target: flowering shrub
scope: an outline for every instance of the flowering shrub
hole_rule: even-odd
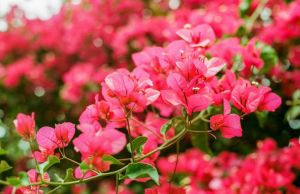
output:
[[[182,2],[170,0],[168,5],[163,1],[86,1],[76,4],[66,2],[59,13],[46,21],[26,19],[16,7],[5,17],[9,25],[8,31],[0,33],[0,82],[1,129],[5,129],[0,151],[5,157],[0,164],[0,183],[3,187],[3,193],[142,193],[150,194],[179,193],[300,193],[299,176],[300,159],[298,135],[300,109],[299,105],[300,97],[298,76],[299,58],[298,40],[300,36],[298,28],[300,1],[286,2],[282,1],[214,0],[209,2],[200,0]]]

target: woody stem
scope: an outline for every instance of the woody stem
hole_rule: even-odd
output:
[[[38,172],[40,173],[40,171],[39,167],[38,162],[34,156],[34,146],[32,141],[30,138],[29,142],[31,153],[33,158],[35,162],[36,167]],[[43,175],[42,174],[41,179],[43,179]]]
[[[131,152],[130,152],[131,154],[131,158],[133,163],[135,161],[134,159],[134,155],[132,143],[132,138],[130,125],[129,120],[129,116],[130,115],[126,114],[126,126],[128,133],[128,138]]]

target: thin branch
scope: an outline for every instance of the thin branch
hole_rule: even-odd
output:
[[[134,159],[132,162],[119,169],[118,170],[104,173],[101,172],[94,176],[80,180],[71,181],[67,182],[53,182],[43,181],[35,183],[30,184],[29,186],[38,186],[43,184],[57,186],[65,186],[83,183],[91,181],[99,178],[118,174],[126,170],[129,164],[133,162],[139,162],[157,152],[165,149],[171,146],[181,140],[185,135],[188,131],[189,130],[185,127],[177,134],[172,138],[166,141],[166,142],[155,149],[151,151],[146,154]],[[199,115],[190,122],[188,123],[191,124],[195,122],[200,118],[202,117],[204,113],[200,113],[201,117],[198,118]],[[0,180],[0,184],[10,185],[9,184],[9,183]]]
[[[51,194],[55,192],[61,188],[63,186],[61,185],[58,186],[48,192],[47,193],[47,194]]]
[[[157,132],[156,132],[147,126],[143,123],[134,118],[131,118],[131,120],[135,122],[142,127],[146,128],[145,129],[149,131],[157,137],[161,139],[164,139],[162,137],[157,134]]]
[[[116,176],[116,184],[115,186],[116,194],[120,193],[119,192],[119,173],[117,173]]]
[[[250,17],[246,25],[246,28],[248,32],[251,32],[255,22],[263,10],[268,1],[269,0],[261,0],[259,3],[259,4],[256,9]]]
[[[178,164],[179,154],[179,148],[180,150],[179,143],[181,141],[177,141],[176,144],[176,159],[175,164],[172,175],[169,181],[169,193],[171,193],[171,183],[173,182],[174,176],[175,176]]]
[[[210,121],[206,119],[204,113],[205,115],[205,111],[200,112],[194,119],[192,119],[191,123],[193,123],[199,120],[200,119],[203,121],[207,122],[211,122]]]
[[[126,126],[128,132],[128,136],[130,147],[131,153],[130,151],[132,160],[134,163],[134,155],[132,141],[131,128],[130,127],[129,118],[126,114],[126,124],[127,128]]]
[[[128,167],[128,163],[127,165],[115,171],[104,173],[100,173],[94,176],[81,180],[72,181],[66,182],[53,182],[43,181],[35,183],[30,184],[29,186],[38,186],[43,184],[50,185],[59,186],[59,185],[63,186],[67,186],[77,184],[88,182],[94,180],[98,178],[103,177],[114,175],[117,173],[123,172]]]
[[[212,130],[203,131],[191,130],[187,130],[188,132],[193,133],[210,133],[214,131]]]
[[[34,156],[34,146],[32,140],[29,141],[29,142],[31,153],[32,156],[35,162],[36,167],[38,172],[40,173],[40,171],[39,167],[38,162]],[[43,175],[41,175],[41,179],[43,180]]]
[[[182,131],[181,131],[175,136],[171,139],[167,141],[163,144],[157,148],[140,157],[141,158],[138,158],[134,161],[138,162],[150,156],[155,153],[168,147],[172,145],[178,141],[180,139],[186,134],[187,130],[185,127]]]
[[[5,185],[10,185],[8,182],[1,180],[0,179],[0,184]]]
[[[60,151],[60,148],[59,150],[62,156],[62,159],[68,160],[68,161],[73,163],[79,166],[80,166],[80,163],[68,157],[63,153]],[[98,174],[100,173],[101,172],[95,169],[89,169],[92,171],[97,174]]]

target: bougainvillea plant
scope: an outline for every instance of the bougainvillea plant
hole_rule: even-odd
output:
[[[300,8],[300,1],[285,2],[280,0],[247,0],[205,1],[201,0],[177,1],[123,1],[117,2],[112,0],[100,1],[88,0],[78,3],[66,2],[60,13],[45,21],[16,17],[20,11],[16,7],[7,15],[8,31],[0,33],[0,39],[7,43],[0,43],[1,110],[0,108],[1,128],[10,126],[9,133],[17,133],[22,139],[15,149],[7,140],[0,144],[0,155],[7,155],[8,160],[0,160],[0,183],[3,187],[3,193],[119,193],[174,194],[219,193],[229,194],[268,193],[300,193],[299,173],[300,167],[299,118],[299,68]],[[23,147],[26,152],[20,157],[17,150]],[[295,130],[288,133],[279,127]],[[11,167],[9,160],[16,161]],[[24,101],[24,96],[33,98]],[[15,24],[16,20],[20,22],[19,26]]]

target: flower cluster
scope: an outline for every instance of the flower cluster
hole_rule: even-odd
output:
[[[239,157],[234,153],[228,152],[224,152],[215,157],[211,157],[196,149],[190,149],[179,155],[176,174],[178,176],[177,185],[167,183],[168,177],[172,175],[172,170],[175,166],[174,155],[171,155],[165,158],[161,158],[157,163],[158,167],[162,174],[162,184],[158,187],[145,190],[147,194],[158,193],[167,193],[170,188],[176,193],[185,193],[189,194],[200,193],[261,193],[299,193],[300,189],[293,185],[300,166],[299,159],[299,141],[295,139],[290,140],[290,146],[280,149],[272,139],[267,139],[258,143],[258,148],[255,152],[250,154],[245,157]]]
[[[215,35],[212,28],[205,24],[193,28],[187,27],[176,32],[182,40],[177,40],[164,47],[150,47],[132,56],[136,66],[131,72],[125,69],[119,69],[107,75],[102,83],[102,93],[96,96],[95,102],[87,107],[80,116],[77,127],[81,134],[73,140],[74,150],[81,153],[81,162],[74,172],[75,178],[82,179],[96,176],[100,173],[109,170],[112,163],[107,157],[117,154],[123,150],[127,141],[124,133],[117,129],[126,128],[128,136],[129,145],[128,149],[131,154],[131,161],[142,160],[144,165],[149,164],[153,165],[159,154],[159,149],[169,143],[168,138],[175,139],[179,134],[189,130],[197,114],[207,113],[208,107],[222,108],[224,113],[216,114],[208,114],[212,131],[220,129],[224,138],[242,137],[241,117],[256,111],[274,111],[281,103],[281,98],[274,93],[266,86],[253,84],[244,78],[234,73],[223,58],[217,57],[206,57],[208,50],[215,42]],[[75,124],[67,122],[56,124],[55,128],[47,127],[40,128],[35,136],[35,124],[34,118],[20,113],[15,122],[18,133],[26,140],[32,142],[35,137],[39,150],[32,153],[37,163],[46,163],[49,156],[57,156],[63,159],[73,160],[67,157],[64,149],[71,141],[75,133]],[[185,119],[185,128],[180,128],[181,132],[175,135],[172,129],[166,138],[159,130],[167,122],[157,113],[149,111],[144,122],[139,115],[151,106],[157,109],[162,115],[171,116],[181,115],[177,111],[182,109],[186,112]],[[133,142],[140,137],[144,137],[143,147],[136,148]],[[231,107],[235,108],[236,113],[231,113]],[[87,169],[82,167],[86,165]],[[167,128],[171,128],[172,124]]]
[[[300,0],[295,0],[289,3],[277,0],[224,0],[206,1],[202,0],[172,1],[147,1],[83,0],[78,3],[72,1],[64,3],[60,12],[46,21],[28,19],[15,7],[6,17],[8,28],[6,32],[0,32],[0,140],[2,131],[10,126],[13,120],[16,133],[9,133],[10,137],[16,134],[22,137],[21,141],[14,136],[16,143],[6,138],[2,146],[8,150],[7,157],[15,163],[15,171],[25,171],[15,175],[8,172],[11,168],[5,160],[0,161],[0,185],[5,185],[4,193],[32,193],[57,192],[74,193],[91,192],[129,194],[145,189],[145,194],[186,193],[224,193],[228,194],[267,193],[299,193],[299,142],[294,138],[299,136],[296,130],[292,131],[285,122],[293,129],[299,129],[300,102],[299,81],[300,54],[299,39]],[[10,153],[21,149],[29,154],[20,159]],[[104,177],[109,177],[96,186],[89,187],[90,182],[100,180]],[[176,145],[176,154],[170,154],[164,150]],[[275,139],[281,147],[290,140],[290,147],[278,148]],[[253,151],[257,139],[267,139],[257,143],[258,149]],[[6,151],[0,147],[0,155],[5,155]],[[115,185],[110,179],[115,177]],[[238,155],[252,152],[244,156]]]

